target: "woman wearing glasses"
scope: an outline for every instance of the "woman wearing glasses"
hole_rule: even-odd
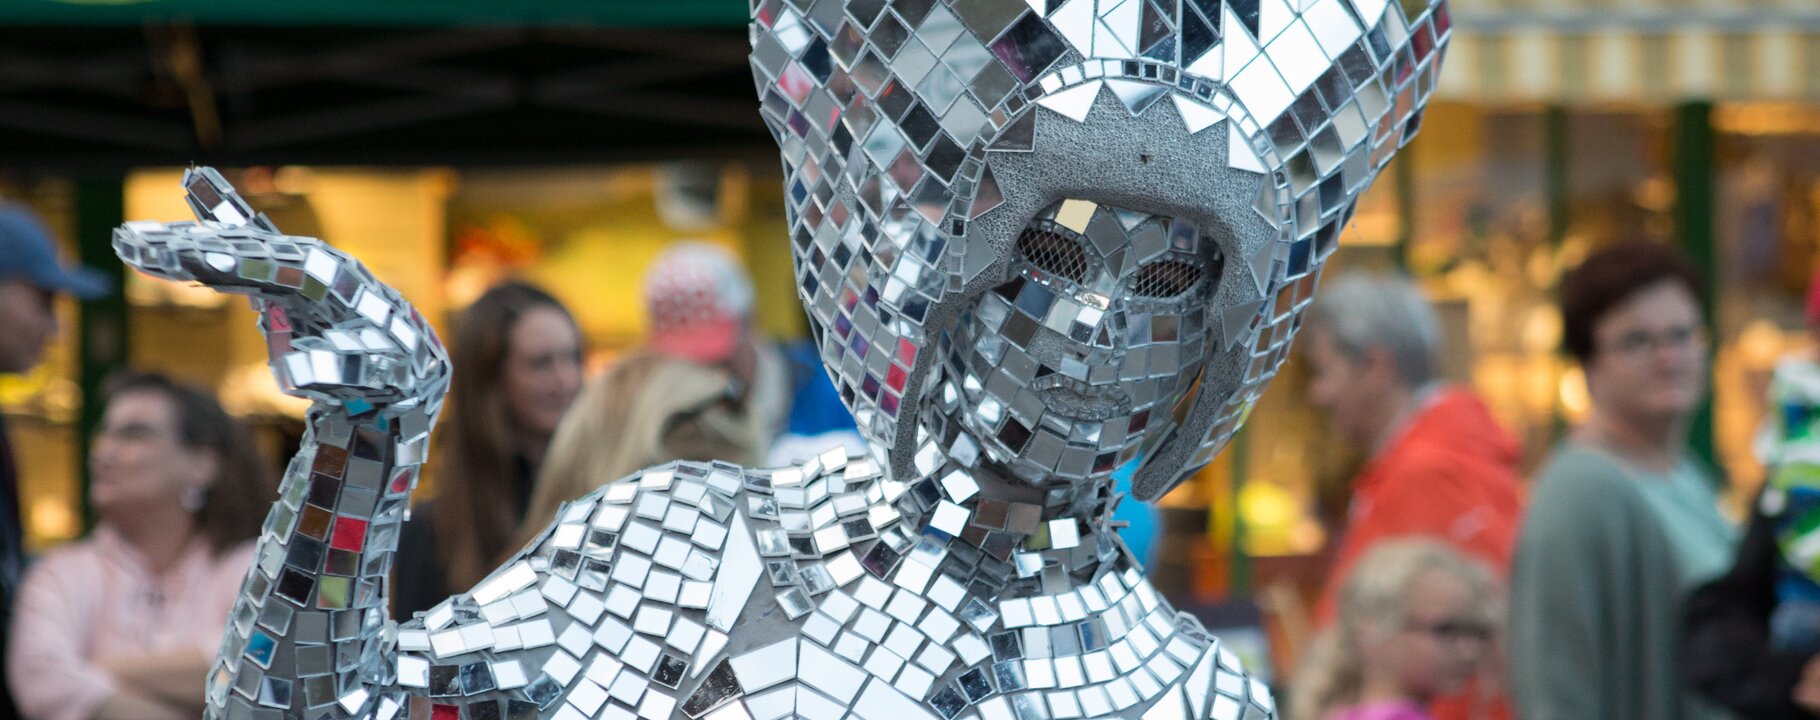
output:
[[[1512,686],[1520,717],[1553,720],[1565,718],[1652,718],[1668,720],[1714,716],[1712,710],[1684,688],[1677,675],[1679,622],[1689,591],[1722,572],[1729,563],[1737,532],[1716,510],[1717,474],[1688,451],[1689,428],[1707,390],[1709,368],[1698,272],[1678,253],[1658,243],[1631,242],[1599,250],[1563,279],[1560,292],[1566,346],[1584,370],[1592,411],[1555,449],[1538,478],[1519,541],[1511,583]]]
[[[202,678],[218,648],[240,584],[254,560],[259,510],[272,491],[274,475],[241,425],[208,393],[154,374],[128,374],[110,382],[102,421],[90,448],[90,501],[100,521],[86,538],[51,551],[26,575],[15,611],[6,671],[22,717],[32,720],[176,720],[197,717],[204,707]]]

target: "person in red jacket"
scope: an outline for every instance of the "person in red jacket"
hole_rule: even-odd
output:
[[[1494,420],[1484,402],[1468,388],[1445,385],[1438,378],[1440,332],[1434,312],[1417,287],[1404,278],[1355,274],[1331,279],[1309,312],[1302,346],[1311,367],[1310,401],[1325,410],[1338,437],[1368,452],[1370,458],[1352,481],[1352,503],[1316,614],[1320,626],[1332,623],[1342,580],[1366,551],[1384,541],[1415,536],[1434,538],[1486,563],[1502,577],[1508,569],[1521,516],[1519,443]],[[1436,718],[1501,717],[1501,700],[1450,698],[1435,705]]]

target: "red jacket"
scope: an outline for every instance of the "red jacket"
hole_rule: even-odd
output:
[[[1317,610],[1320,626],[1330,625],[1337,610],[1338,594],[1346,576],[1367,549],[1385,540],[1409,536],[1436,537],[1488,564],[1501,580],[1507,573],[1521,519],[1520,444],[1496,422],[1481,400],[1467,388],[1445,388],[1434,396],[1403,431],[1365,465],[1354,481],[1349,519]],[[1507,698],[1490,688],[1488,698],[1472,699],[1481,690],[1470,690],[1460,696],[1437,699],[1431,709],[1437,720],[1510,717]]]
[[[1487,563],[1502,577],[1509,565],[1520,520],[1519,449],[1517,441],[1497,424],[1479,398],[1467,389],[1449,388],[1440,390],[1402,432],[1364,466],[1353,482],[1353,496],[1347,525],[1318,608],[1318,618],[1323,627],[1333,620],[1343,579],[1366,550],[1387,539],[1408,536],[1426,536],[1438,538]]]

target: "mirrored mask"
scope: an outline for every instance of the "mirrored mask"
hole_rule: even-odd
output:
[[[1126,210],[1081,199],[1054,203],[1032,219],[1017,239],[1011,280],[978,297],[939,342],[942,375],[937,412],[979,441],[986,458],[1020,478],[1048,488],[1104,477],[1151,449],[1172,430],[1198,383],[1208,344],[1207,306],[1223,262],[1217,246],[1190,221]]]

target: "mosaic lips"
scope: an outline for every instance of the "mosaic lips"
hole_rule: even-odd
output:
[[[1059,374],[1051,374],[1032,381],[1032,388],[1048,410],[1060,416],[1085,421],[1097,422],[1129,414],[1133,407],[1127,393],[1117,384],[1092,384]]]

